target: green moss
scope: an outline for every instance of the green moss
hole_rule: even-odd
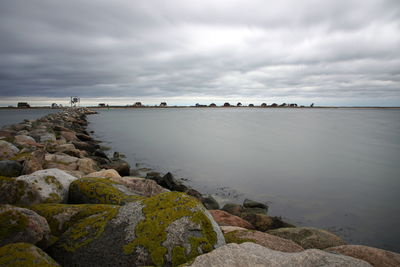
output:
[[[17,211],[13,210],[6,210],[8,211],[1,212],[0,215],[0,240],[5,239],[13,235],[15,235],[15,233],[23,231],[28,225],[28,220],[27,216],[24,215]]]
[[[256,243],[256,240],[248,238],[241,238],[238,233],[239,232],[241,232],[238,230],[237,230],[224,234],[225,239],[226,243],[235,243],[240,244],[246,242],[251,242]]]
[[[143,246],[149,251],[152,260],[155,265],[160,266],[164,264],[164,256],[168,250],[161,244],[167,239],[167,229],[170,224],[176,220],[186,216],[193,222],[201,226],[202,236],[200,237],[190,236],[189,241],[191,250],[187,256],[184,249],[178,248],[173,248],[173,265],[178,265],[183,263],[190,259],[195,257],[199,254],[198,250],[200,247],[203,252],[210,252],[217,240],[216,234],[213,230],[211,222],[202,210],[196,210],[199,204],[197,200],[185,194],[177,192],[169,192],[160,194],[151,198],[146,199],[141,202],[144,204],[143,212],[146,218],[137,224],[135,229],[136,237],[133,241],[123,247],[125,254],[130,254],[134,252],[137,246]]]
[[[102,204],[123,205],[129,202],[137,201],[143,199],[143,196],[132,195],[128,195],[122,192],[114,186],[117,185],[122,185],[104,178],[92,178],[86,177],[77,180],[70,184],[69,195],[71,200],[76,203],[81,202],[97,204]]]
[[[57,180],[55,176],[45,176],[44,179],[47,184],[51,184],[56,186],[58,188],[56,189],[62,190],[62,188],[63,188],[61,183]]]
[[[16,267],[25,266],[37,266],[50,267],[59,266],[58,264],[40,249],[31,244],[23,243],[15,243],[0,247],[0,266]]]
[[[22,160],[26,160],[30,158],[31,157],[31,153],[29,152],[22,152],[24,153],[19,153],[14,155],[14,156],[9,159],[12,160],[19,161]]]
[[[33,201],[34,199],[33,193],[30,191],[27,192],[27,185],[24,181],[16,180],[15,178],[3,177],[4,176],[0,177],[0,192],[5,195],[9,195],[6,198],[9,204],[13,204],[17,205],[22,204],[23,201],[26,196],[28,196],[29,201]]]
[[[50,193],[48,198],[45,199],[43,203],[57,203],[61,202],[62,199],[61,198],[58,194],[54,193]]]

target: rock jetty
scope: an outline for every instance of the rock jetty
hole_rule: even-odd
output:
[[[85,108],[69,108],[36,120],[28,120],[4,127],[0,131],[0,266],[228,266],[400,266],[400,254],[369,247],[348,245],[339,237],[327,231],[313,228],[296,227],[279,218],[268,215],[268,205],[247,199],[242,205],[231,203],[220,209],[217,201],[208,195],[204,195],[174,178],[170,172],[164,175],[150,171],[145,178],[135,177],[130,165],[116,152],[112,157],[103,151],[99,141],[94,139],[87,131],[87,116],[96,113]]]

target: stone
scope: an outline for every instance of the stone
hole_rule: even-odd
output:
[[[61,153],[57,154],[46,154],[45,156],[45,160],[46,168],[57,168],[63,170],[77,170],[78,168],[78,162],[79,158],[71,156]]]
[[[104,178],[95,178],[85,177],[75,181],[71,183],[69,190],[69,202],[72,204],[105,204],[120,205],[124,205],[129,202],[136,201],[142,199],[143,197],[129,190],[125,185],[115,182],[109,180]]]
[[[217,210],[219,209],[219,205],[217,201],[210,195],[203,195],[202,199],[201,201],[206,208],[206,209],[211,210]]]
[[[14,142],[18,145],[23,146],[30,146],[39,147],[43,146],[35,141],[35,139],[30,136],[24,135],[16,135],[15,138]]]
[[[14,244],[9,244],[0,248],[0,266],[10,267],[25,266],[30,266],[53,267],[59,267],[61,266],[39,248],[31,244],[25,243],[12,243]]]
[[[235,226],[242,227],[248,229],[254,229],[254,226],[252,225],[248,222],[237,216],[233,215],[221,210],[209,210],[214,219],[218,224],[218,225],[225,226]]]
[[[40,135],[40,143],[43,143],[56,141],[56,136],[52,133],[47,132]]]
[[[29,174],[43,169],[43,166],[45,162],[45,154],[46,154],[45,150],[37,150],[33,152],[32,152],[28,158],[23,162],[23,168],[22,173],[25,174]]]
[[[281,228],[269,231],[267,232],[270,234],[294,241],[295,242],[306,249],[316,248],[314,249],[323,249],[336,246],[346,245],[346,242],[339,237],[332,233],[325,230],[315,228],[307,227],[298,227],[294,228]]]
[[[93,140],[92,137],[91,137],[88,135],[81,133],[76,133],[76,136],[79,140],[84,141],[91,141]]]
[[[0,160],[5,159],[9,159],[19,152],[20,151],[17,147],[10,143],[6,141],[2,140],[0,140]]]
[[[272,266],[276,267],[299,266],[315,267],[319,266],[334,267],[370,267],[371,265],[364,261],[346,256],[334,254],[315,249],[311,249],[295,253],[291,253],[276,251],[270,249],[254,243],[248,242],[240,244],[231,243],[216,249],[206,254],[198,256],[192,263],[184,266],[199,267],[206,267],[210,266],[217,267],[264,267]]]
[[[169,190],[162,187],[152,180],[138,177],[112,177],[114,178],[110,178],[110,180],[124,185],[132,192],[133,192],[139,195],[149,197],[154,196],[161,193],[168,192],[169,192]]]
[[[227,233],[239,230],[247,230],[246,228],[234,226],[220,226],[220,228],[224,235]]]
[[[87,142],[77,141],[73,141],[72,143],[76,148],[80,150],[84,150],[90,153],[94,153],[98,147],[95,145],[91,143]]]
[[[223,210],[229,213],[234,215],[239,216],[241,215],[243,211],[243,207],[241,205],[232,203],[228,203],[224,205],[222,209]]]
[[[59,145],[56,148],[57,151],[60,152],[71,151],[75,151],[76,149],[74,145],[70,143],[65,144]]]
[[[253,242],[255,243],[273,250],[285,252],[299,252],[305,250],[301,246],[290,240],[285,239],[272,235],[263,232],[244,229],[245,230],[237,230],[224,234],[227,243],[238,243],[238,244],[246,242]]]
[[[272,229],[273,223],[273,222],[272,218],[264,214],[252,213],[243,213],[241,216],[241,218],[247,221],[255,227],[255,229],[260,231],[264,232],[268,230]]]
[[[121,178],[121,177],[117,171],[113,169],[102,169],[102,170],[88,174],[87,173],[87,177],[100,178]]]
[[[167,173],[167,174],[162,177],[156,175],[154,176],[149,176],[145,178],[153,179],[161,186],[168,189],[172,191],[184,192],[188,190],[189,188],[181,183],[180,181],[176,180],[170,172]]]
[[[27,243],[36,244],[40,242],[43,244],[48,244],[50,237],[50,229],[46,219],[31,210],[17,207],[9,205],[0,205],[0,246],[3,246],[12,243],[22,242]]]
[[[97,149],[93,154],[94,156],[102,158],[109,159],[105,152],[102,150],[101,149]]]
[[[376,248],[360,245],[344,245],[342,246],[331,247],[324,250],[327,251],[332,252],[344,255],[363,260],[369,263],[374,266],[381,267],[395,267],[400,266],[400,254]]]
[[[266,209],[264,210],[268,211],[268,206],[265,204],[255,201],[249,199],[245,199],[243,203],[243,207],[248,208],[255,208]]]
[[[71,182],[78,179],[58,169],[47,169],[45,170],[41,170],[28,175],[20,176],[16,178],[12,178],[0,177],[0,204],[8,204],[25,205],[27,206],[40,203],[66,203],[68,199],[68,189]]]
[[[130,165],[125,161],[121,159],[113,159],[112,158],[111,163],[107,164],[109,165],[103,166],[107,169],[113,169],[117,171],[120,175],[121,176],[129,176],[130,174]]]
[[[20,175],[21,175],[22,170],[22,166],[19,162],[11,160],[1,160],[0,163],[0,176],[12,177],[16,177]]]
[[[76,134],[74,132],[70,131],[61,131],[60,133],[60,137],[61,136],[67,140],[67,141],[71,142],[75,140],[77,140]]]
[[[89,158],[82,158],[77,161],[78,170],[84,173],[91,173],[97,171],[99,168],[94,160],[93,160]]]
[[[197,256],[210,251],[225,244],[223,236],[218,226],[204,207],[195,199],[185,194],[176,192],[167,192],[139,201],[127,203],[125,206],[104,205],[109,207],[109,210],[83,219],[72,225],[61,235],[59,239],[48,251],[51,256],[64,266],[147,266],[151,265],[160,266],[174,266],[184,263]]]

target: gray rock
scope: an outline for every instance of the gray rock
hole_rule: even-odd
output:
[[[24,243],[12,243],[14,244],[9,244],[0,248],[0,265],[3,266],[13,267],[14,266],[32,266],[55,267],[59,267],[61,266],[40,249],[32,244]]]
[[[249,199],[245,199],[243,203],[243,207],[248,208],[255,208],[266,209],[264,210],[268,211],[268,206],[265,204],[255,201]]]
[[[22,166],[19,162],[11,160],[1,160],[0,163],[0,176],[12,177],[16,177],[20,175],[21,175],[22,170]]]
[[[219,205],[217,201],[211,196],[213,195],[203,195],[202,199],[201,201],[206,208],[206,209],[211,210],[215,210],[219,209]]]
[[[351,257],[329,253],[320,250],[312,249],[301,252],[291,253],[276,251],[270,249],[254,243],[246,242],[247,243],[237,244],[232,243],[221,247],[209,253],[197,257],[192,264],[184,266],[199,267],[206,267],[210,266],[217,267],[252,267],[256,266],[293,267],[303,266],[312,267],[332,266],[339,267],[370,267],[371,265],[364,261],[356,259]]]
[[[0,160],[3,159],[9,159],[19,152],[19,150],[17,147],[10,143],[6,141],[2,140],[0,140]]]

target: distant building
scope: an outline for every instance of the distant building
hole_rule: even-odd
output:
[[[166,107],[167,105],[167,103],[165,102],[161,102],[160,105],[160,107]]]
[[[196,103],[195,106],[198,107],[207,107],[207,105]]]
[[[251,107],[254,107],[254,104],[250,104],[247,106]]]
[[[298,105],[294,103],[293,103],[288,106],[290,107],[297,107]]]
[[[262,103],[261,106],[262,107],[267,107],[267,104],[266,103]]]
[[[231,106],[229,102],[225,102],[223,106],[226,107],[230,107]]]
[[[104,103],[100,103],[99,102],[98,107],[106,107],[106,104]]]
[[[136,107],[141,107],[142,105],[142,103],[141,102],[137,102],[133,105]]]
[[[18,102],[17,107],[20,108],[30,108],[30,105],[26,102]]]
[[[273,107],[278,107],[278,104],[274,103],[270,106]]]
[[[216,104],[214,103],[212,103],[208,106],[211,107],[216,107]]]
[[[56,103],[52,103],[51,106],[51,108],[58,108],[59,107]]]

